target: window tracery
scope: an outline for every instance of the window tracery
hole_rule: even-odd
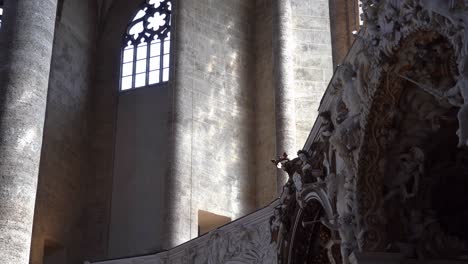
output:
[[[170,41],[172,0],[145,0],[144,2],[128,27],[123,39],[123,44],[121,68],[121,79],[120,90],[122,91],[137,88],[169,81],[170,55]]]

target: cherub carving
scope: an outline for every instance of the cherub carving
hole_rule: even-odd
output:
[[[403,153],[398,156],[396,166],[390,169],[385,180],[385,186],[389,189],[384,199],[386,201],[397,195],[400,195],[402,200],[404,201],[415,196],[418,191],[420,178],[424,172],[424,164],[425,156],[423,151],[417,147],[412,147],[407,153]],[[412,181],[411,191],[408,191],[408,184]]]

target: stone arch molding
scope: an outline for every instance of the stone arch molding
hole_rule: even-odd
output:
[[[355,262],[357,252],[396,252],[405,255],[404,248],[396,248],[389,237],[386,207],[393,201],[404,204],[417,194],[416,183],[424,172],[425,154],[423,147],[417,144],[399,152],[398,157],[405,160],[407,167],[411,167],[410,179],[403,178],[403,183],[393,185],[384,177],[388,173],[391,153],[397,151],[395,145],[402,146],[401,140],[396,140],[395,121],[401,117],[401,102],[411,91],[417,99],[439,107],[432,113],[427,113],[423,119],[429,130],[437,131],[441,117],[450,117],[457,130],[452,132],[457,141],[453,148],[464,150],[468,145],[468,0],[362,0],[364,27],[359,33],[343,64],[338,67],[323,100],[320,110],[320,118],[314,127],[318,127],[314,142],[304,155],[292,160],[282,157],[275,162],[283,164],[290,177],[282,196],[276,218],[279,223],[278,248],[279,256],[291,253],[280,248],[283,240],[289,239],[293,230],[290,215],[298,215],[297,207],[306,208],[310,205],[302,194],[313,184],[317,189],[308,193],[309,197],[319,197],[322,202],[321,215],[317,220],[338,236],[330,241],[328,263],[335,263],[338,254],[343,263]],[[410,217],[423,219],[421,225],[436,231],[432,236],[452,247],[453,252],[466,252],[466,242],[451,236],[434,227],[437,223],[411,210]],[[424,258],[422,250],[418,250],[420,237],[412,234],[405,248],[416,258]],[[304,183],[307,175],[318,169],[314,182]],[[417,72],[426,72],[426,79],[416,78]],[[402,169],[396,169],[392,179],[400,177]],[[428,74],[432,66],[439,74]],[[340,248],[337,254],[333,244],[338,244]],[[410,228],[412,224],[410,220],[405,225]],[[429,54],[422,52],[429,47]],[[427,110],[418,110],[420,114]]]

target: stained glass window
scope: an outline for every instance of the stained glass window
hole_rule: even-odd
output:
[[[121,82],[120,87],[121,91],[137,88],[169,81],[170,73],[170,64],[171,16],[172,4],[171,0],[147,0],[140,6],[139,10],[128,27],[123,39],[123,43],[121,71]]]

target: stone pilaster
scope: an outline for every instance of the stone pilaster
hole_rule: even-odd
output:
[[[294,84],[294,74],[293,70],[294,66],[293,60],[294,42],[292,32],[292,12],[290,0],[283,0],[279,1],[275,1],[274,9],[274,26],[276,34],[273,37],[274,60],[275,92],[276,136],[276,149],[277,155],[281,155],[283,152],[287,152],[291,157],[295,157],[296,147],[296,131],[295,108],[295,100],[293,82]],[[287,178],[286,174],[282,170],[278,170],[277,174],[278,192],[280,193]]]
[[[55,24],[56,8],[56,0],[5,0],[4,13],[0,35],[0,185],[0,264],[25,264],[29,262],[29,258],[32,228],[40,156],[46,105],[49,73]]]

